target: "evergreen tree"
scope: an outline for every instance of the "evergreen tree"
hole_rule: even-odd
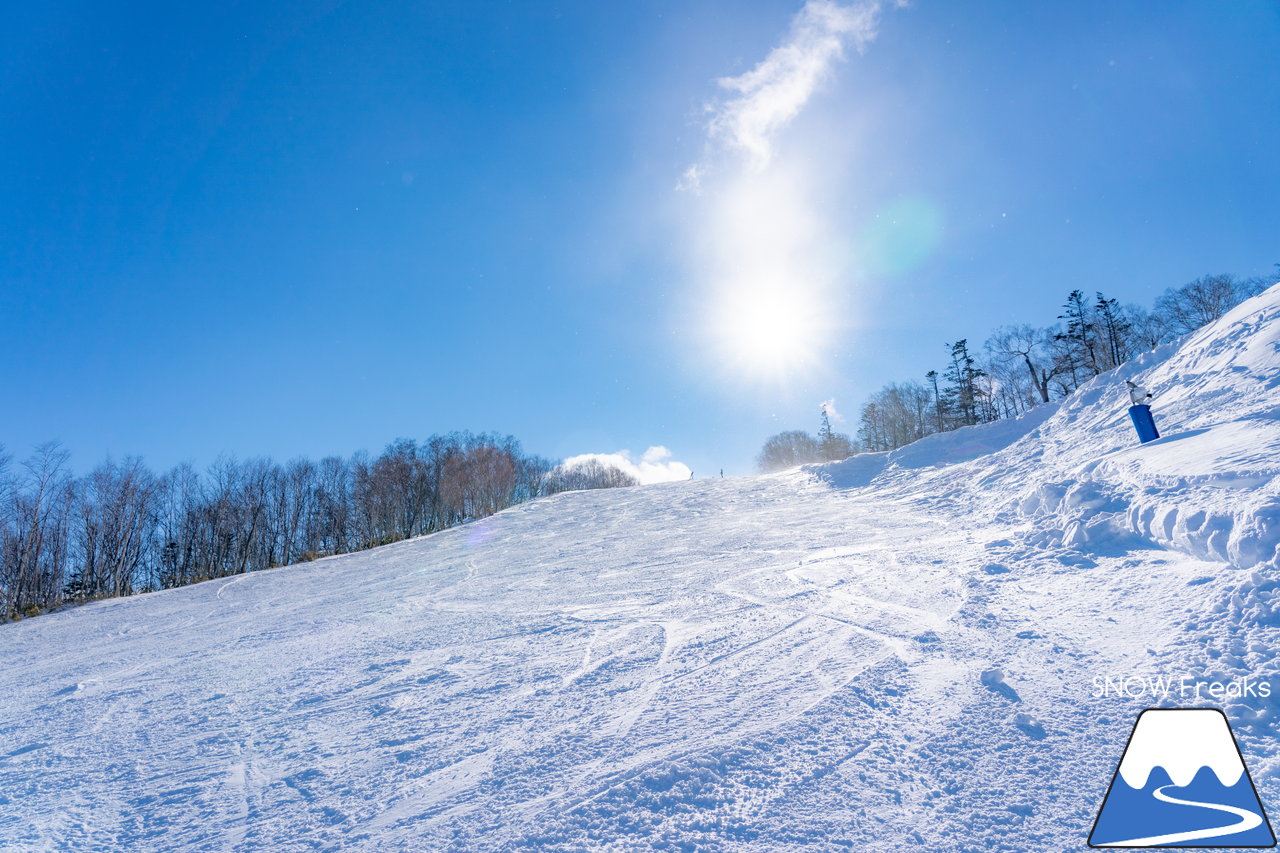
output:
[[[1129,358],[1133,329],[1132,324],[1115,298],[1108,299],[1098,291],[1095,307],[1098,328],[1109,360],[1108,368],[1114,368],[1124,363]]]
[[[1102,372],[1098,360],[1094,322],[1090,308],[1081,290],[1077,289],[1070,293],[1064,307],[1065,313],[1057,318],[1066,321],[1066,329],[1054,336],[1056,340],[1064,344],[1067,370],[1071,378],[1072,390],[1088,379]]]
[[[939,433],[946,429],[946,408],[939,389],[939,373],[935,370],[930,370],[925,374],[932,390],[934,417],[934,430]]]
[[[834,432],[830,420],[827,404],[823,404],[820,410],[821,417],[818,438],[818,445],[820,453],[824,461],[836,461],[845,459],[857,452],[856,446],[850,437],[844,434]]]
[[[980,397],[982,393],[977,381],[986,374],[976,367],[976,362],[969,352],[966,339],[962,339],[947,346],[950,348],[951,362],[944,376],[949,383],[945,391],[950,408],[956,420],[955,426],[973,425],[980,422]]]

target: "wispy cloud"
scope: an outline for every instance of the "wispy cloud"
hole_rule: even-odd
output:
[[[827,0],[809,0],[794,17],[787,37],[751,70],[738,76],[718,79],[719,86],[735,94],[709,106],[708,144],[702,160],[686,169],[679,186],[696,190],[711,167],[711,161],[721,152],[735,152],[745,155],[750,166],[762,169],[774,158],[774,137],[800,113],[851,43],[859,50],[874,39],[883,0],[870,0],[846,6]]]
[[[834,397],[820,403],[821,410],[826,414],[831,421],[836,422],[842,422],[844,419],[843,415],[836,409]]]
[[[649,447],[641,456],[639,462],[635,461],[629,451],[624,450],[608,454],[596,453],[582,454],[565,459],[562,464],[565,469],[569,470],[593,460],[619,469],[634,477],[640,484],[644,484],[689,479],[692,472],[686,464],[673,459],[671,450],[661,445]]]
[[[831,368],[831,346],[849,326],[849,241],[842,224],[848,208],[848,192],[833,192],[833,183],[846,168],[845,151],[817,141],[813,133],[800,138],[784,133],[812,103],[816,93],[851,47],[861,50],[873,40],[882,11],[896,0],[858,0],[844,4],[828,0],[807,0],[794,16],[785,37],[746,73],[717,80],[722,96],[707,108],[706,135],[699,160],[687,169],[677,188],[685,190],[690,271],[700,287],[693,289],[691,315],[701,319],[699,342],[722,377],[736,377],[741,385],[776,393],[803,384]]]

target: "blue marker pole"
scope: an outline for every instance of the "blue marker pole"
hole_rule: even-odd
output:
[[[1149,405],[1143,404],[1131,405],[1128,411],[1139,437],[1140,443],[1144,444],[1160,437],[1153,418]]]

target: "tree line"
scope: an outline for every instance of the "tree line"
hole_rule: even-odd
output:
[[[803,430],[795,430],[783,432],[770,437],[765,443],[756,460],[757,468],[764,473],[782,470],[804,464],[845,459],[859,450],[856,444],[848,435],[835,432],[832,426],[828,404],[824,403],[820,408],[819,430],[817,437]]]
[[[469,520],[485,517],[522,501],[567,490],[636,485],[634,477],[599,461],[571,468],[523,451],[517,439],[492,433],[454,432],[421,440],[397,439],[375,458],[362,451],[348,457],[298,458],[282,464],[267,458],[221,458],[202,473],[186,462],[158,475],[136,457],[105,461],[83,477],[72,475],[69,452],[54,442],[41,446],[20,465],[0,449],[0,619],[34,615],[61,605],[167,588],[369,548],[444,529]]]
[[[1217,319],[1244,300],[1265,290],[1273,282],[1262,278],[1242,279],[1225,274],[1204,276],[1182,286],[1165,290],[1150,310],[1134,304],[1123,305],[1099,291],[1091,298],[1078,288],[1068,295],[1055,322],[1045,325],[1009,325],[996,328],[978,350],[965,338],[946,344],[947,360],[941,371],[930,370],[919,380],[890,383],[873,393],[862,406],[858,420],[856,451],[890,451],[935,433],[1019,415],[1040,404],[1063,398],[1094,377],[1122,364],[1135,355],[1177,339]],[[768,439],[756,463],[764,471],[823,460],[824,455],[812,447],[813,438],[804,432],[779,434]],[[791,455],[778,452],[779,447],[796,449]]]

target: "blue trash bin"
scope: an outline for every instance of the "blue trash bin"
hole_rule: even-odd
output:
[[[1139,437],[1140,443],[1146,443],[1160,438],[1149,405],[1143,404],[1137,404],[1130,407],[1128,411]]]

